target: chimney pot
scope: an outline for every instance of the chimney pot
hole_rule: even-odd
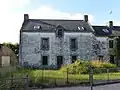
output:
[[[109,21],[109,27],[113,27],[113,21]]]

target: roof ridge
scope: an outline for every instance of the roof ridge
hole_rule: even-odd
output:
[[[41,20],[45,20],[48,21],[46,20],[53,21],[83,21],[85,20],[80,20],[68,19],[30,19],[28,20],[33,20],[37,21]]]

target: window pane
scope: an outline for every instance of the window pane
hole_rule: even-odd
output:
[[[71,39],[71,43],[70,46],[71,44],[71,49],[77,49],[77,46],[76,39]]]
[[[58,29],[58,36],[61,37],[62,37],[62,29]]]
[[[48,65],[48,56],[42,56],[42,65]]]
[[[113,40],[109,40],[109,48],[113,48]]]
[[[77,60],[77,56],[72,56],[72,63],[73,63]]]
[[[42,38],[42,46],[41,44],[42,49],[46,49],[44,50],[49,49],[49,39],[47,38]]]

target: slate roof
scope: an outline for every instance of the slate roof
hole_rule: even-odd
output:
[[[108,36],[112,34],[112,29],[107,26],[92,26],[95,31],[94,34],[97,36]],[[107,31],[106,32],[106,30],[107,30]]]
[[[42,30],[41,28],[41,31],[45,31],[46,30],[51,31],[55,30],[58,25],[62,26],[64,29],[64,30],[69,31],[73,31],[88,32],[93,32],[91,27],[90,27],[89,23],[84,21],[85,20],[68,20],[54,19],[28,19],[26,22],[25,20],[22,26],[22,30],[34,30],[34,26],[41,26]],[[77,28],[80,27],[80,30]],[[84,30],[81,29],[85,28],[84,29]]]
[[[120,26],[113,26],[112,31],[112,35],[115,36],[120,36]]]

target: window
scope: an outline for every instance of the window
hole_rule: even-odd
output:
[[[39,25],[35,25],[34,28],[34,30],[38,30],[43,28]]]
[[[109,30],[107,29],[102,29],[104,32],[109,33]]]
[[[71,50],[76,50],[77,48],[77,41],[74,37],[74,39],[71,39],[70,42],[70,46]]]
[[[63,35],[63,29],[62,28],[58,28],[57,31],[57,37],[62,37]]]
[[[78,30],[83,31],[84,29],[84,27],[79,27],[78,25]]]
[[[109,40],[109,48],[113,48],[113,40]]]
[[[57,68],[60,68],[62,66],[63,62],[63,56],[57,56]]]
[[[99,56],[99,61],[103,61],[103,56],[99,55],[98,58]]]
[[[110,55],[110,63],[115,64],[114,60],[114,56],[112,55]]]
[[[41,43],[41,49],[44,50],[49,50],[49,38],[42,38]]]
[[[78,30],[82,30],[81,29],[78,25]]]
[[[72,63],[73,63],[77,60],[77,56],[71,56],[72,61],[71,59]]]
[[[81,28],[84,30],[84,27]]]
[[[42,65],[48,65],[48,56],[42,56]]]

